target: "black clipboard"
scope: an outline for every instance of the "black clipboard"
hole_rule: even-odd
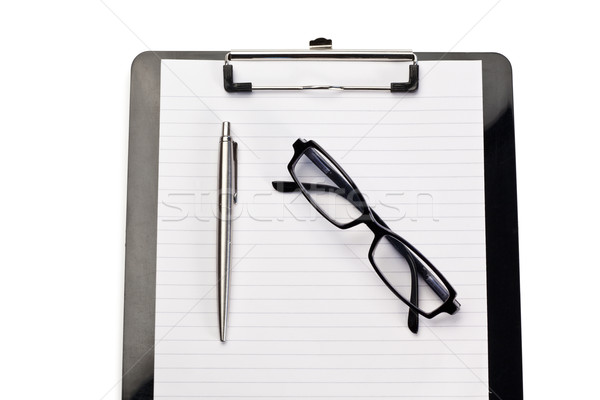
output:
[[[512,71],[509,61],[502,55],[495,53],[412,53],[420,60],[482,60],[483,96],[485,191],[488,320],[489,400],[523,399],[519,269],[515,149],[512,85]],[[223,60],[231,54],[226,51],[158,51],[148,51],[137,56],[133,62],[131,73],[127,211],[122,392],[122,400],[153,400],[154,368],[156,261],[157,235],[159,127],[161,59],[198,60]],[[401,84],[406,91],[415,86],[413,81]]]

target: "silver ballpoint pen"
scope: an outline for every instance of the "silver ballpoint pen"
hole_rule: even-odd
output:
[[[222,342],[226,341],[227,320],[228,314],[229,281],[231,266],[232,224],[232,205],[237,202],[237,143],[231,139],[229,122],[222,122],[222,135],[220,139],[218,185],[218,209],[217,232],[217,289],[220,338]]]

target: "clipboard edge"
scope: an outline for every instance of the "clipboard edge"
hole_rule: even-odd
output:
[[[488,264],[488,352],[489,372],[490,399],[497,400],[504,398],[523,399],[521,328],[518,249],[518,234],[512,67],[509,60],[501,53],[451,53],[415,52],[420,61],[439,60],[481,60],[483,69],[484,149],[486,199],[486,248]],[[153,399],[154,357],[154,338],[156,271],[156,223],[158,176],[158,148],[160,93],[160,66],[163,59],[190,59],[221,60],[229,51],[144,51],[134,58],[131,68],[129,140],[128,158],[124,317],[122,395],[123,400]],[[502,80],[491,81],[485,77],[494,73],[501,74]],[[502,192],[505,204],[492,194]],[[511,296],[505,296],[506,288],[500,283],[507,283]],[[504,165],[502,171],[495,171],[492,166]],[[508,201],[507,214],[500,212]],[[147,140],[148,131],[155,140]],[[151,118],[154,113],[156,121]]]

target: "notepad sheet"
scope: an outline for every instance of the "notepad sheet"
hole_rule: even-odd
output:
[[[318,91],[229,94],[222,89],[222,61],[163,60],[161,76],[155,358],[154,394],[159,399],[291,399],[372,398],[488,399],[482,88],[482,74],[480,61],[420,61],[420,87],[416,93]],[[300,193],[277,193],[270,184],[274,180],[291,180],[286,166],[293,154],[292,143],[299,137],[316,140],[351,176],[376,212],[397,232],[421,250],[454,285],[463,308],[455,316],[442,315],[430,320],[421,317],[417,336],[407,329],[407,307],[390,292],[374,272],[366,256],[374,235],[364,226],[341,231],[318,214]],[[239,201],[234,211],[228,342],[219,342],[216,296],[216,201],[218,145],[222,121],[229,121],[239,148]],[[317,80],[321,71],[297,62],[270,70],[270,63],[235,63],[236,81],[275,83],[294,77]],[[336,63],[326,63],[340,82],[356,79],[398,81],[400,67],[381,64],[385,70],[374,75],[370,65],[357,63],[347,70]]]

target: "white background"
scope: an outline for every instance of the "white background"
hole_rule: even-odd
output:
[[[190,1],[93,1],[5,2],[0,7],[1,60],[0,67],[0,206],[3,214],[0,223],[0,398],[120,399],[128,118],[130,65],[135,55],[147,50],[224,50],[234,48],[306,48],[308,40],[320,36],[333,37],[335,48],[411,48],[418,51],[494,51],[506,55],[513,65],[517,154],[525,395],[529,399],[591,398],[596,395],[599,355],[597,310],[600,269],[598,258],[600,215],[598,211],[599,70],[597,13],[584,1],[528,3],[510,0],[490,1],[365,1],[323,2],[232,1],[206,4]]]

